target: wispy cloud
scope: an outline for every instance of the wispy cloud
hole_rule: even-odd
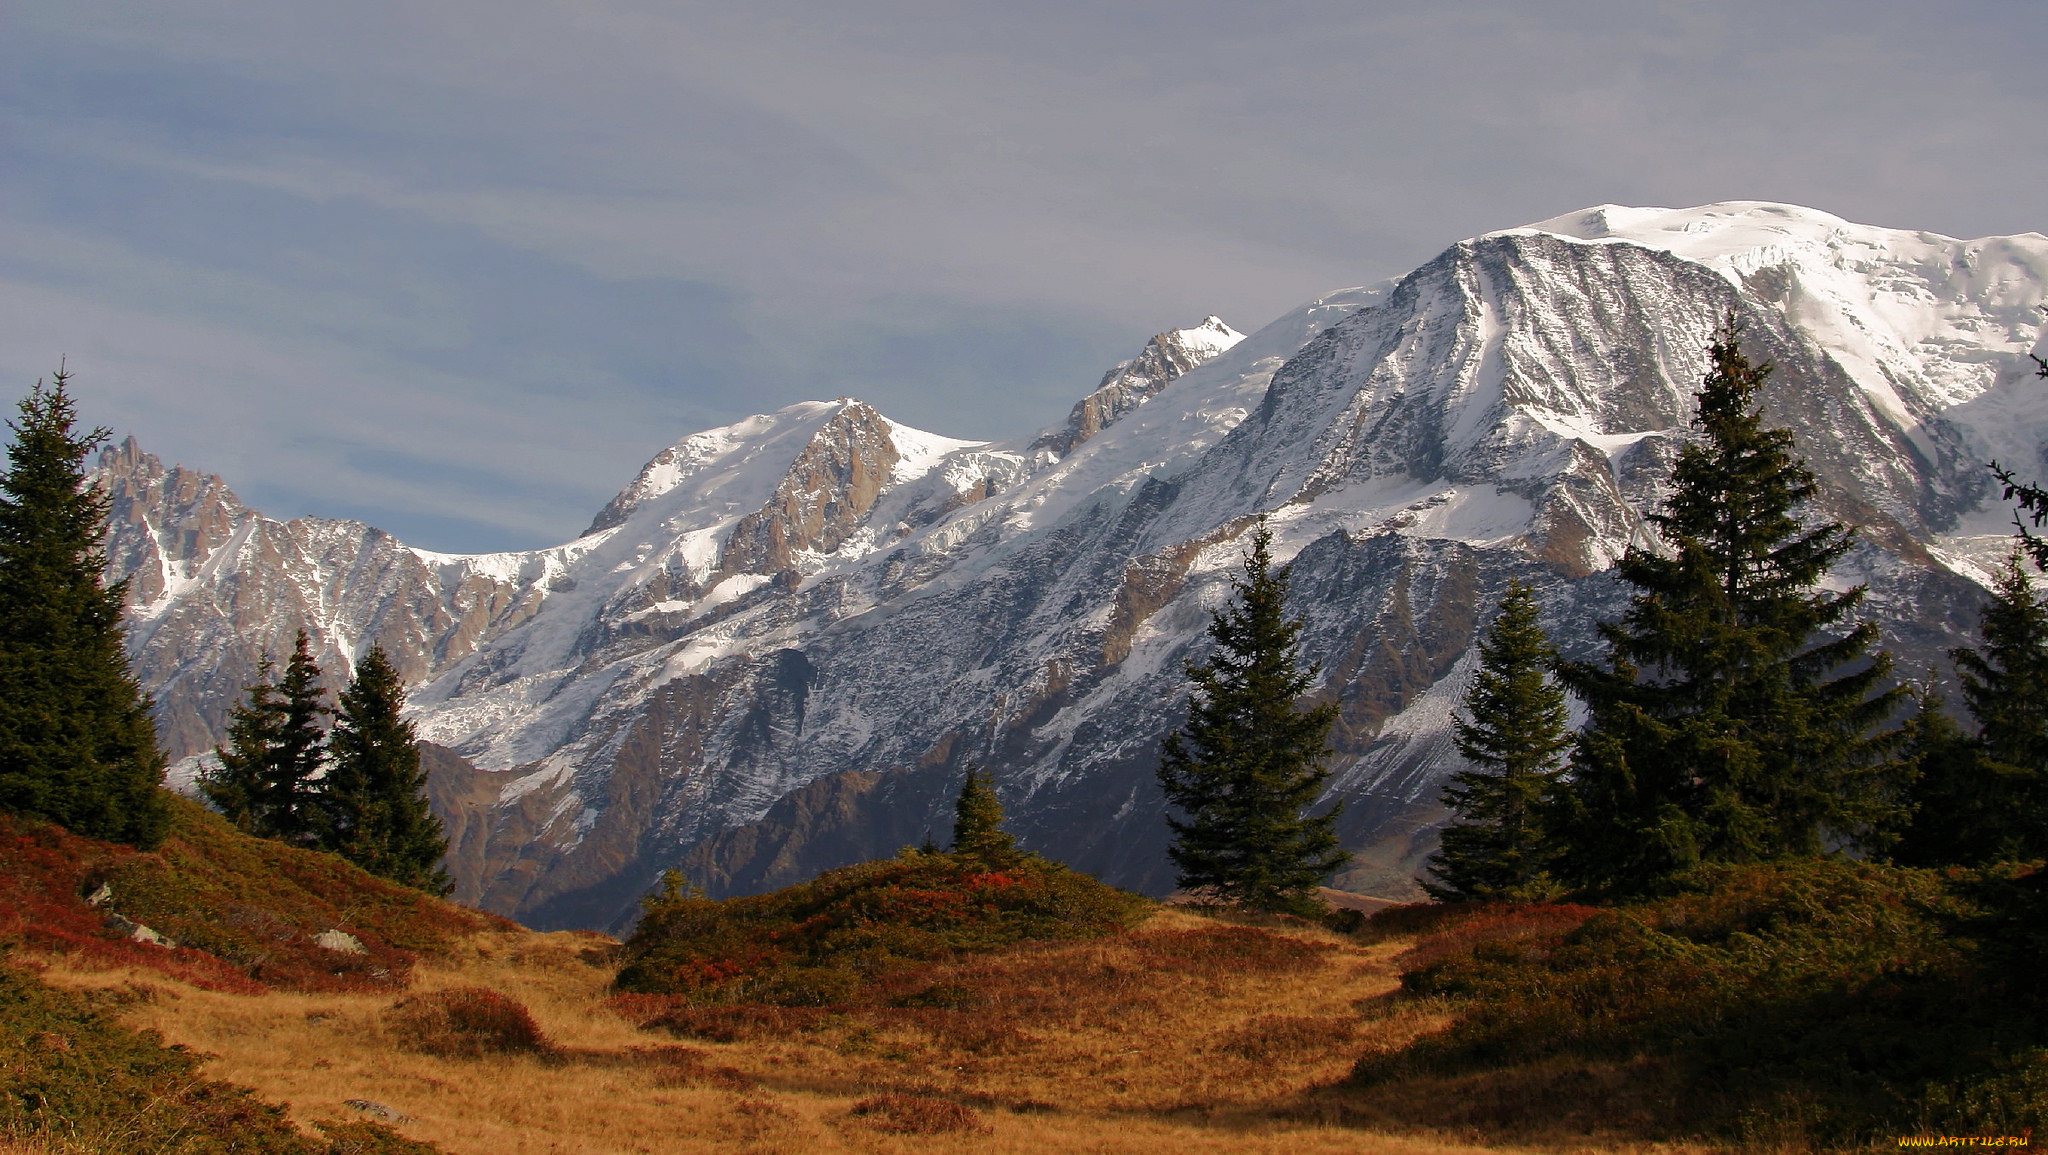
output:
[[[1438,4],[1394,3],[707,4],[437,0],[314,6],[174,0],[146,6],[80,3],[10,13],[0,66],[0,365],[22,386],[68,352],[102,421],[136,431],[153,450],[219,472],[270,512],[357,516],[439,549],[539,544],[574,532],[647,455],[688,430],[815,395],[861,394],[903,420],[964,436],[1014,435],[1057,418],[1102,369],[1156,330],[1213,312],[1251,328],[1319,291],[1401,272],[1457,238],[1603,201],[1684,204],[1739,197],[1794,200],[1868,222],[1970,235],[2040,228],[2048,83],[2029,54],[2048,31],[2048,12],[2035,3]]]

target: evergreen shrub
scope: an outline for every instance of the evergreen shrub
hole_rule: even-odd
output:
[[[1772,864],[1704,866],[1675,878],[1662,898],[1595,911],[1562,907],[1508,909],[1446,921],[1403,958],[1405,996],[1449,1000],[1459,1017],[1450,1028],[1396,1052],[1369,1054],[1358,1062],[1353,1081],[1367,1088],[1475,1074],[1491,1078],[1627,1067],[1631,1084],[1683,1087],[1645,1127],[1668,1138],[1700,1133],[1830,1144],[1916,1133],[2019,1133],[2048,1119],[2048,1058],[2038,1048],[2044,1027],[2032,917],[2019,910],[2013,891],[2039,894],[2030,874],[1920,870],[1841,860],[1811,860]]]

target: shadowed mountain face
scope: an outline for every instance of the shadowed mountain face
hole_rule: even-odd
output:
[[[1609,568],[1630,544],[1654,545],[1647,523],[1687,427],[1711,332],[1733,314],[1749,351],[1776,364],[1767,413],[1792,430],[1825,488],[1816,512],[1865,527],[1839,581],[1870,584],[1869,608],[1907,669],[1922,669],[1967,637],[2007,524],[1982,462],[2042,463],[2048,400],[2029,377],[2048,285],[2048,237],[1963,241],[1856,226],[1810,210],[1744,203],[1677,211],[1604,208],[1458,244],[1396,283],[1324,297],[1246,338],[1214,320],[1156,337],[1053,429],[1009,443],[965,443],[906,428],[856,400],[808,403],[686,438],[656,457],[575,542],[547,550],[466,558],[424,553],[358,523],[267,520],[241,506],[217,479],[164,468],[129,442],[101,462],[117,501],[109,555],[133,579],[131,645],[176,756],[207,750],[257,660],[308,628],[332,671],[376,641],[409,676],[462,898],[542,927],[618,925],[662,868],[680,866],[717,895],[767,889],[949,831],[951,796],[969,763],[992,769],[1020,841],[1122,885],[1158,892],[1172,886],[1154,769],[1158,737],[1180,721],[1184,660],[1200,658],[1252,522],[1270,516],[1324,698],[1341,704],[1332,789],[1358,862],[1341,884],[1399,894],[1432,846],[1441,779],[1456,765],[1448,728],[1493,602],[1511,577],[1540,590],[1547,625],[1570,654],[1593,650],[1592,623],[1623,604]]]

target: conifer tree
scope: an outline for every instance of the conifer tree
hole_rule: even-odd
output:
[[[1931,685],[1915,693],[1915,710],[1902,727],[1900,760],[1912,776],[1904,787],[1903,827],[1888,853],[1893,860],[1909,865],[1932,866],[1974,864],[1992,860],[1986,853],[2007,819],[1998,812],[2000,804],[1985,766],[1978,743],[1961,729],[1947,711],[1943,696]]]
[[[331,762],[322,797],[327,811],[327,845],[370,873],[437,895],[446,895],[454,886],[441,862],[448,850],[443,825],[428,805],[415,730],[402,716],[405,697],[402,679],[381,648],[374,645],[357,663],[351,683],[340,695],[336,724],[328,742]]]
[[[299,845],[316,845],[324,840],[326,812],[319,797],[326,758],[326,737],[321,721],[333,713],[319,684],[320,669],[312,656],[307,632],[298,630],[294,650],[281,678],[273,685],[268,677],[275,664],[267,660],[260,668],[259,681],[248,688],[248,700],[231,713],[228,745],[217,750],[219,768],[201,780],[201,791],[246,832]]]
[[[1554,897],[1560,888],[1550,874],[1551,841],[1545,825],[1546,806],[1555,792],[1564,755],[1571,745],[1564,692],[1548,676],[1558,656],[1538,622],[1538,605],[1529,587],[1513,580],[1479,649],[1480,667],[1463,704],[1471,719],[1455,718],[1456,748],[1476,766],[1451,776],[1442,800],[1458,817],[1442,834],[1441,848],[1427,869],[1436,881],[1423,883],[1424,890],[1439,900],[1538,900]]]
[[[1979,729],[1974,739],[1965,738],[1950,722],[1944,730],[1929,724],[1942,740],[1915,742],[1919,776],[1910,793],[1916,809],[1895,857],[1921,865],[1975,864],[2048,858],[2048,718],[2048,608],[2034,588],[2016,548],[1994,581],[1993,596],[1979,618],[1982,649],[1960,648],[1951,651],[1966,708]]]
[[[60,369],[46,388],[41,380],[19,405],[6,473],[0,480],[0,808],[56,822],[79,834],[152,848],[168,827],[168,809],[159,789],[164,769],[147,698],[131,675],[120,629],[126,582],[105,583],[104,537],[110,496],[86,481],[86,460],[109,435],[103,427],[80,433],[68,374]]]
[[[1003,811],[989,775],[979,769],[970,767],[957,802],[952,844],[952,853],[970,856],[993,867],[1016,858],[1013,836],[1002,829]]]
[[[1213,898],[1269,912],[1321,913],[1316,886],[1348,860],[1334,832],[1337,809],[1316,817],[1306,814],[1327,780],[1328,732],[1337,715],[1334,703],[1301,710],[1296,703],[1314,682],[1318,669],[1300,662],[1298,638],[1303,622],[1284,615],[1287,573],[1273,570],[1270,554],[1271,532],[1262,520],[1244,563],[1244,577],[1234,580],[1235,602],[1217,611],[1208,630],[1216,645],[1209,662],[1185,667],[1193,686],[1186,725],[1163,741],[1158,776],[1168,802],[1186,817],[1166,819],[1175,837],[1169,852],[1181,887]]]
[[[2018,773],[2032,775],[2048,769],[2048,607],[2036,592],[2017,552],[2013,552],[1994,580],[1993,597],[1982,612],[1979,626],[1983,649],[1959,648],[1952,651],[1965,706],[1979,727],[1979,739],[1988,757]]]
[[[1699,861],[1749,862],[1822,853],[1831,838],[1852,837],[1882,819],[1887,738],[1872,731],[1893,712],[1902,690],[1879,691],[1891,668],[1888,656],[1872,649],[1876,627],[1850,619],[1865,591],[1825,592],[1817,584],[1852,545],[1854,532],[1836,521],[1803,527],[1795,511],[1816,493],[1815,476],[1793,455],[1791,433],[1765,426],[1757,398],[1771,367],[1744,356],[1731,315],[1711,347],[1712,367],[1698,396],[1697,437],[1681,451],[1673,473],[1674,492],[1654,520],[1669,552],[1631,548],[1617,570],[1636,591],[1621,622],[1602,624],[1609,664],[1567,663],[1558,672],[1590,708],[1559,815],[1563,872],[1578,885],[1622,891],[1642,889]]]
[[[244,833],[257,834],[269,828],[264,785],[267,766],[283,742],[286,712],[283,700],[271,678],[275,665],[267,655],[259,665],[257,680],[245,689],[245,700],[231,709],[226,745],[216,748],[216,765],[201,771],[197,784],[203,796],[231,823]]]

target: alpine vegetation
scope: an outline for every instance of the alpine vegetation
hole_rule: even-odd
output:
[[[339,711],[328,705],[306,631],[300,630],[283,676],[271,683],[268,661],[231,718],[228,743],[217,751],[217,766],[202,774],[197,783],[207,799],[243,832],[337,853],[368,872],[441,896],[453,886],[440,862],[448,850],[440,819],[429,809],[415,731],[401,716],[405,698],[403,683],[381,648],[373,646],[356,665],[353,679],[341,693]],[[325,718],[335,719],[331,731],[320,726]]]
[[[2048,695],[2048,611],[2016,548],[1998,574],[1992,597],[1981,612],[1981,647],[1960,647],[1951,653],[1963,701],[1977,733],[1966,735],[1944,711],[1941,696],[1929,687],[1909,725],[1907,764],[1915,776],[1906,793],[1910,813],[1894,855],[1899,861],[1928,866],[1973,865],[2048,859]]]
[[[1636,590],[1620,620],[1603,626],[1608,662],[1553,662],[1590,711],[1567,769],[1552,771],[1563,701],[1544,692],[1547,658],[1526,590],[1513,589],[1481,648],[1483,666],[1457,733],[1476,769],[1459,774],[1445,800],[1459,811],[1433,869],[1437,897],[1467,901],[1398,910],[1380,922],[1425,934],[1408,955],[1402,997],[1454,1009],[1447,1029],[1359,1059],[1352,1081],[1374,1110],[1392,1110],[1455,1085],[1482,1087],[1523,1126],[1596,1129],[1635,1114],[1641,1138],[1718,1137],[1791,1149],[1893,1144],[1901,1134],[2000,1134],[2016,1145],[2048,1122],[2048,1009],[2040,969],[2048,907],[2041,814],[2048,801],[2048,614],[2023,563],[2027,526],[1996,575],[1980,620],[1981,645],[1951,651],[1973,733],[1956,724],[1931,684],[1911,692],[1917,707],[1898,729],[1887,729],[1909,690],[1885,686],[1891,665],[1870,624],[1853,620],[1865,589],[1821,589],[1821,578],[1849,551],[1854,534],[1837,521],[1796,517],[1816,487],[1785,430],[1766,427],[1754,399],[1769,369],[1745,356],[1732,322],[1717,334],[1699,404],[1700,437],[1678,453],[1671,495],[1655,518],[1665,548],[1630,550],[1619,575]],[[1496,731],[1519,719],[1535,731],[1528,790],[1513,796]],[[1498,885],[1547,868],[1582,906],[1547,903],[1557,892]],[[1516,676],[1527,689],[1520,711],[1500,708]],[[1503,795],[1537,814],[1537,833]]]
[[[1890,737],[1876,728],[1894,713],[1904,691],[1885,688],[1892,660],[1874,645],[1877,626],[1850,618],[1866,593],[1861,585],[1838,593],[1820,588],[1822,577],[1850,550],[1855,533],[1836,520],[1803,525],[1796,513],[1817,491],[1815,476],[1792,452],[1793,434],[1764,424],[1758,395],[1771,368],[1744,355],[1732,315],[1710,346],[1711,369],[1698,395],[1698,438],[1683,446],[1672,474],[1673,492],[1652,519],[1669,551],[1632,547],[1617,565],[1619,576],[1636,591],[1620,621],[1601,625],[1609,660],[1563,663],[1559,675],[1587,705],[1590,719],[1577,743],[1558,821],[1560,876],[1579,887],[1618,892],[1641,891],[1701,862],[1751,862],[1816,855],[1831,843],[1883,826]]]
[[[446,895],[454,886],[441,862],[448,850],[442,822],[430,809],[414,726],[402,717],[406,697],[403,682],[381,647],[373,646],[356,664],[351,682],[340,694],[335,726],[328,740],[330,766],[321,791],[325,846],[372,874],[437,895]]]
[[[233,711],[228,743],[217,751],[218,766],[202,776],[198,784],[208,800],[243,832],[309,847],[322,842],[327,831],[326,816],[319,800],[327,758],[323,720],[333,715],[319,681],[322,672],[310,652],[308,633],[300,629],[283,675],[274,683],[269,680],[272,663],[265,661],[258,680],[247,688],[247,700]]]
[[[106,581],[109,498],[104,488],[89,482],[85,461],[110,435],[105,428],[80,431],[68,373],[60,368],[46,387],[41,380],[19,404],[5,475],[0,477],[0,809],[58,823],[82,835],[149,848],[163,839],[169,818],[159,787],[165,770],[147,698],[131,675],[121,632],[127,581]]]
[[[1182,887],[1203,897],[1267,912],[1322,914],[1316,887],[1349,860],[1334,832],[1339,807],[1315,816],[1307,813],[1328,780],[1328,735],[1338,709],[1330,702],[1303,709],[1297,704],[1320,672],[1299,657],[1300,619],[1286,616],[1287,571],[1272,567],[1272,531],[1262,522],[1254,532],[1241,577],[1233,582],[1234,603],[1214,612],[1209,633],[1217,646],[1206,663],[1188,663],[1185,673],[1194,684],[1185,725],[1162,741],[1158,779],[1170,805],[1186,817],[1166,818],[1175,840],[1168,851]]]
[[[1539,607],[1529,586],[1513,581],[1479,649],[1480,668],[1464,704],[1469,717],[1456,720],[1457,750],[1474,765],[1451,776],[1443,802],[1457,817],[1444,830],[1423,889],[1439,900],[1477,899],[1538,900],[1553,897],[1562,889],[1551,872],[1554,844],[1549,832],[1564,758],[1572,744],[1564,691],[1550,678],[1558,656],[1538,621]]]
[[[1141,919],[1153,904],[1040,856],[1015,850],[1003,823],[1002,806],[982,775],[970,772],[957,800],[952,850],[905,847],[895,857],[844,867],[773,893],[712,901],[672,870],[660,889],[643,900],[643,917],[622,948],[626,963],[616,981],[622,991],[676,996],[691,1004],[749,1003],[797,1007],[872,1003],[899,976],[922,966],[1032,942],[1087,940],[1121,931]]]
[[[974,858],[995,868],[1014,862],[1018,858],[1013,836],[1003,828],[1003,811],[989,776],[977,768],[970,768],[957,801],[951,851],[956,855]]]

